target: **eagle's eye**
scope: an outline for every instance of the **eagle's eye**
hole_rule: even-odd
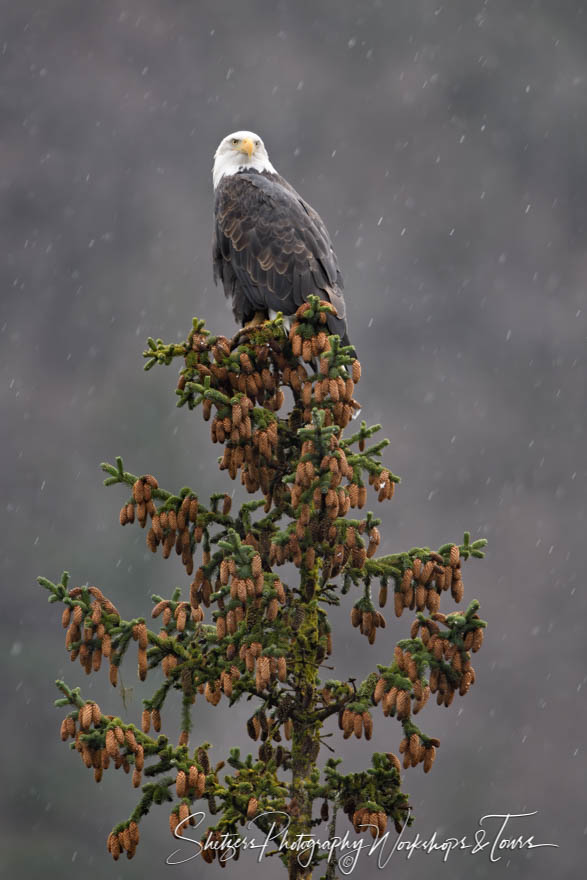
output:
[[[239,142],[240,141],[236,138],[232,138],[231,141],[231,142],[233,145],[237,145]]]
[[[258,140],[255,141],[255,145],[256,147],[260,146],[260,141]]]

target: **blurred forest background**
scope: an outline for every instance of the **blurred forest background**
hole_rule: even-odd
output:
[[[172,850],[167,807],[155,809],[141,827],[142,839],[135,861],[113,864],[104,844],[111,825],[128,816],[138,797],[127,777],[110,769],[100,786],[57,736],[63,711],[53,708],[54,678],[63,676],[108,711],[135,721],[156,680],[139,685],[131,658],[122,671],[128,701],[107,685],[107,672],[87,678],[65,655],[59,609],[49,605],[34,578],[70,570],[73,584],[95,583],[113,598],[124,617],[151,612],[150,594],[189,586],[179,562],[150,556],[139,527],[118,527],[121,488],[103,489],[99,463],[121,454],[134,473],[152,472],[170,490],[189,484],[204,494],[234,487],[214,466],[218,454],[199,415],[175,408],[176,367],[143,373],[141,355],[147,335],[184,339],[196,314],[214,331],[232,335],[235,325],[221,291],[211,283],[212,155],[221,137],[238,128],[260,132],[276,167],[319,210],[332,235],[345,278],[350,330],[364,369],[358,395],[369,423],[379,421],[391,443],[385,461],[404,479],[381,526],[384,552],[460,539],[465,528],[490,541],[487,559],[465,565],[465,600],[478,597],[491,629],[476,661],[478,684],[448,710],[431,703],[421,716],[425,730],[443,742],[432,774],[413,769],[404,776],[417,819],[409,835],[472,836],[483,814],[539,811],[511,828],[561,847],[505,856],[495,865],[484,855],[394,857],[383,873],[363,856],[356,875],[375,878],[400,870],[403,877],[476,878],[574,876],[585,845],[586,603],[582,566],[585,549],[586,159],[587,11],[582,3],[411,0],[403,2],[247,2],[6,0],[0,4],[1,369],[2,533],[0,564],[4,602],[2,859],[6,876],[69,877],[90,871],[93,878],[186,877],[218,872],[199,861],[168,868],[163,861]],[[386,611],[390,626],[371,649],[349,623],[350,595],[335,616],[335,675],[362,677],[388,657],[409,624]],[[198,714],[194,741],[211,740],[217,761],[234,745],[251,749],[243,726],[251,704],[228,711],[225,702]],[[397,750],[401,726],[376,712],[373,742],[332,740],[347,770],[365,767],[371,750]],[[280,877],[280,865],[243,856],[230,876]]]

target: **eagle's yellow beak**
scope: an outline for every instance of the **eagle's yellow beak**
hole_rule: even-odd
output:
[[[247,154],[250,159],[254,150],[254,144],[252,140],[248,138],[244,138],[241,142],[239,147],[239,151]]]

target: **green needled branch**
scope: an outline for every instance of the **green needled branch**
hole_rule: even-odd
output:
[[[470,657],[481,648],[485,629],[476,599],[463,610],[440,612],[441,601],[463,602],[462,563],[483,556],[484,539],[445,544],[436,551],[425,546],[379,556],[381,518],[366,510],[369,486],[380,503],[392,498],[399,479],[381,462],[388,440],[372,441],[380,426],[362,422],[349,437],[344,434],[359,406],[353,395],[362,371],[351,350],[327,332],[328,304],[310,296],[285,336],[282,317],[244,330],[239,345],[209,333],[197,318],[183,344],[148,339],[145,369],[181,361],[176,403],[201,412],[222,452],[218,467],[255,497],[234,513],[230,494],[217,491],[205,505],[192,487],[164,490],[153,475],[126,472],[122,459],[102,464],[106,485],[129,487],[118,518],[121,526],[140,524],[151,552],[180,556],[189,586],[154,594],[151,615],[160,628],[152,632],[142,615],[124,620],[111,599],[96,586],[70,586],[66,571],[58,583],[39,577],[51,603],[62,602],[66,650],[90,675],[107,663],[112,686],[118,687],[118,668],[135,649],[139,679],[156,678],[152,695],[145,699],[140,725],[103,713],[97,704],[59,679],[56,705],[67,710],[60,730],[99,783],[111,765],[132,774],[132,785],[142,790],[132,815],[115,825],[106,844],[113,858],[133,857],[140,839],[139,822],[155,805],[171,804],[170,830],[177,838],[195,821],[191,814],[203,808],[209,818],[200,853],[204,862],[224,861],[223,836],[240,839],[252,820],[264,833],[280,828],[284,844],[265,853],[279,858],[290,880],[307,880],[318,867],[324,880],[336,877],[336,860],[318,849],[298,859],[299,846],[323,823],[332,838],[341,812],[357,833],[384,834],[390,821],[398,832],[413,820],[407,796],[401,791],[402,771],[421,765],[429,772],[441,742],[413,721],[433,693],[444,707],[466,694],[477,678]],[[350,623],[373,645],[378,634],[384,660],[361,682],[322,677],[335,637],[327,610],[357,588]],[[366,770],[341,773],[342,757],[330,757],[321,773],[317,757],[331,735],[323,730],[328,718],[336,715],[343,740],[353,737],[370,741],[378,709],[384,718],[396,718],[401,732],[397,753],[370,753]],[[242,757],[238,745],[213,766],[205,730],[206,712],[193,712],[196,703],[233,705],[245,698],[252,708],[245,727],[258,752]],[[413,613],[408,637],[389,639],[383,612],[391,589],[395,616]],[[179,718],[180,734],[177,745],[162,733],[163,722]],[[293,405],[286,412],[284,390],[292,394]],[[288,583],[281,571],[290,563]]]

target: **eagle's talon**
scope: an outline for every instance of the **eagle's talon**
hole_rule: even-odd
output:
[[[231,351],[238,347],[241,343],[242,339],[248,339],[250,332],[252,328],[244,327],[239,330],[232,338],[230,341],[230,349]]]
[[[250,338],[251,334],[262,329],[267,326],[270,322],[266,315],[261,312],[256,312],[253,318],[242,327],[233,337],[231,341],[230,348],[232,350],[238,346],[243,338],[247,340]]]

